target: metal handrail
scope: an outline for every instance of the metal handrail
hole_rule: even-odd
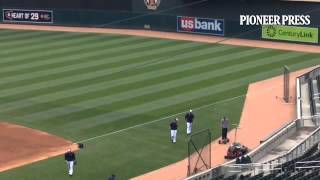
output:
[[[301,164],[314,163],[320,163],[320,161],[298,161],[300,162],[296,162],[296,164]]]
[[[304,146],[302,145],[304,144],[308,141],[313,137],[314,137],[315,134],[320,132],[320,127],[319,127],[314,131],[306,138],[305,139],[305,140],[301,142],[292,148],[285,154],[273,160],[267,162],[272,162],[277,161],[279,162],[281,158],[289,159],[289,158],[291,155],[293,159],[298,157],[302,155],[302,151],[301,150],[300,154],[296,154],[295,156],[293,152],[300,147]],[[320,139],[319,137],[317,141],[318,142],[314,142],[311,144],[309,144],[309,147],[311,147],[317,143],[319,143]],[[303,152],[306,152],[306,146]]]
[[[296,169],[309,169],[316,168],[320,168],[320,166],[312,166],[306,167],[308,166],[304,167],[296,167]]]

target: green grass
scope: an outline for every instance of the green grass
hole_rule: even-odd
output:
[[[78,153],[78,162],[73,179],[85,180],[92,179],[105,179],[113,172],[121,179],[127,179],[161,167],[185,158],[187,154],[185,124],[181,120],[178,135],[178,143],[174,145],[170,143],[168,125],[175,115],[183,119],[183,115],[189,108],[193,108],[196,116],[194,131],[209,128],[213,133],[214,138],[220,136],[219,119],[226,114],[236,124],[239,120],[248,83],[281,74],[283,65],[287,65],[293,70],[320,64],[320,54],[312,54],[265,49],[221,45],[128,36],[123,36],[81,33],[0,30],[0,119],[42,130],[75,141],[85,140],[85,148]],[[0,179],[34,180],[39,179],[70,179],[66,175],[66,168],[61,156],[1,173]],[[86,139],[104,134],[105,136],[87,141]],[[127,130],[114,133],[123,129]]]

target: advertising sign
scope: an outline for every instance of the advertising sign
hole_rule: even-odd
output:
[[[32,10],[14,9],[3,9],[3,21],[6,22],[14,22],[33,23],[52,23],[53,21],[53,13],[52,11],[42,10]]]
[[[262,38],[266,39],[279,40],[294,41],[299,42],[318,43],[319,38],[318,35],[318,28],[303,27],[289,26],[262,26]]]
[[[177,19],[177,31],[180,32],[185,32],[201,34],[206,34],[215,35],[224,36],[224,20],[222,19],[218,19],[202,18],[194,17],[178,16]]]

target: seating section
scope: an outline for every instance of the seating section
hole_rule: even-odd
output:
[[[320,155],[320,150],[318,150],[318,144],[317,144],[311,148],[301,156],[297,158],[282,164],[281,166],[275,167],[281,169],[279,170],[275,170],[271,173],[262,173],[252,176],[250,175],[252,174],[244,175],[240,175],[240,176],[237,174],[227,177],[223,175],[218,177],[213,178],[213,180],[232,180],[236,179],[241,180],[307,180],[312,179],[310,180],[320,179]],[[314,168],[308,168],[311,166],[319,166]],[[296,163],[298,162],[309,162],[307,163]],[[319,162],[313,162],[315,161],[319,161]]]

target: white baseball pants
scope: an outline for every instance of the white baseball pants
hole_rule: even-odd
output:
[[[74,161],[67,161],[68,170],[68,174],[71,175],[73,175]]]
[[[192,128],[192,123],[187,122],[187,134],[191,134]]]
[[[172,142],[174,142],[175,144],[177,135],[177,130],[171,130],[171,136]]]

